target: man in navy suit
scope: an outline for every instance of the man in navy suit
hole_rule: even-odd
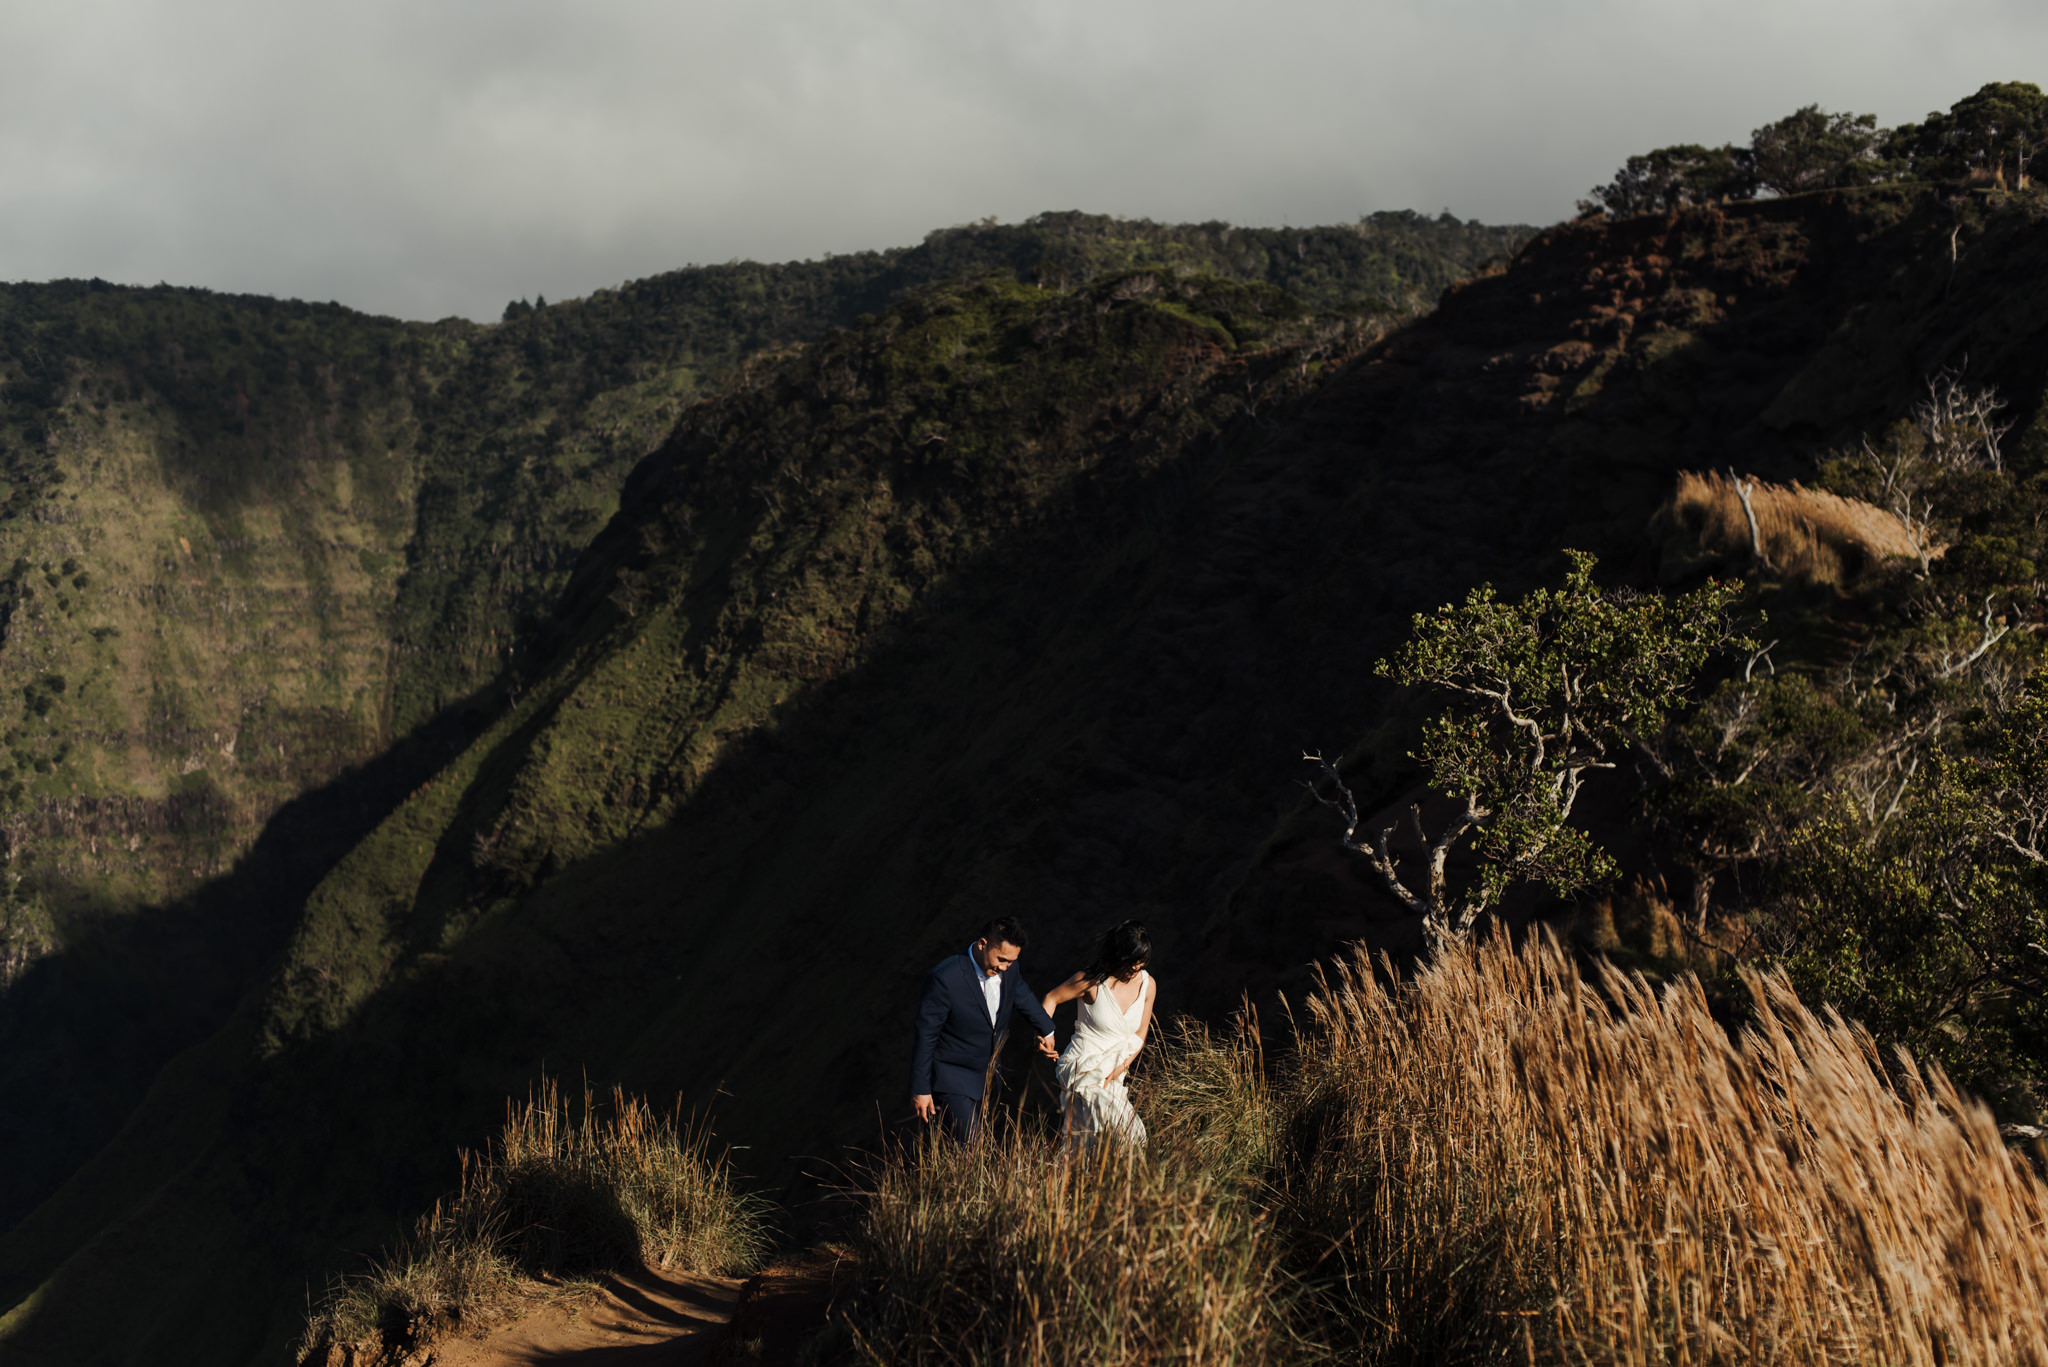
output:
[[[1021,925],[1010,917],[991,921],[967,950],[940,963],[926,975],[917,1014],[910,1086],[914,1110],[921,1121],[940,1119],[955,1139],[969,1139],[977,1132],[985,1092],[1001,1083],[996,1074],[996,1057],[1006,1037],[1012,1011],[1025,1016],[1039,1035],[1040,1052],[1056,1059],[1053,1022],[1014,967],[1027,942]]]

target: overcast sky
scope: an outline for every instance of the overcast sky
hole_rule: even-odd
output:
[[[0,280],[87,276],[327,299],[403,317],[495,317],[512,296],[564,297],[686,264],[744,257],[779,260],[916,242],[933,227],[1068,208],[1160,219],[1307,225],[1407,207],[1493,221],[1554,222],[1628,153],[1675,141],[1725,142],[1805,103],[1914,120],[1992,80],[2048,80],[2048,5],[2035,0],[1238,0],[712,0],[443,3],[438,0],[0,0]]]

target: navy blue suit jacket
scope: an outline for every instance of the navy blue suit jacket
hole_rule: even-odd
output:
[[[1024,1015],[1033,1026],[1035,1039],[1053,1033],[1053,1022],[1014,966],[1000,975],[1001,993],[995,1024],[991,1022],[977,968],[965,954],[955,954],[932,969],[925,977],[917,1014],[910,1082],[910,1095],[947,1094],[980,1098],[986,1081],[994,1076],[991,1064],[1007,1032],[1013,1012]]]

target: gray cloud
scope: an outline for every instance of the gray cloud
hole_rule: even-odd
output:
[[[913,242],[931,227],[1055,208],[1250,223],[1345,221],[1375,209],[1410,207],[1499,221],[1551,222],[1630,152],[1673,141],[1725,141],[1809,101],[1898,122],[1946,105],[1987,80],[2042,78],[2021,63],[2048,50],[2048,9],[1997,0],[1727,0],[1712,6],[1668,0],[1270,0],[1261,6],[1205,0],[748,0],[297,4],[268,0],[76,0],[0,10],[0,279],[90,276],[322,298],[407,317],[492,316],[514,295],[566,296],[695,261],[790,258]]]

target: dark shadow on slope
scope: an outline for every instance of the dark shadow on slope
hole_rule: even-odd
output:
[[[488,694],[449,710],[368,762],[284,804],[230,872],[175,904],[89,919],[76,942],[36,963],[0,1000],[0,1220],[0,1232],[14,1226],[120,1129],[167,1060],[218,1031],[274,961],[295,927],[305,899],[329,868],[477,734],[494,700]],[[11,1301],[11,1288],[0,1285],[0,1305]]]
[[[1602,385],[1568,408],[1531,406],[1587,309],[1571,291],[1534,316],[1509,287],[1480,284],[1324,392],[1279,435],[1249,422],[1225,448],[1187,453],[1160,476],[1094,494],[1052,530],[1000,546],[927,602],[894,643],[785,710],[776,727],[733,747],[669,825],[599,859],[555,872],[454,957],[369,1003],[340,1057],[323,1044],[278,1071],[311,1078],[338,1066],[387,1098],[357,1116],[329,1110],[317,1127],[337,1184],[425,1200],[448,1182],[447,1155],[489,1123],[494,1079],[515,1092],[537,1058],[659,1094],[705,1098],[722,1082],[721,1114],[757,1173],[790,1180],[793,1152],[832,1153],[900,1106],[898,1036],[919,975],[992,911],[1018,911],[1039,929],[1027,971],[1044,986],[1080,961],[1093,930],[1134,911],[1153,919],[1173,1006],[1227,1011],[1244,991],[1298,982],[1303,963],[1400,915],[1347,865],[1309,877],[1282,856],[1331,833],[1286,822],[1299,801],[1297,754],[1389,725],[1362,778],[1368,796],[1392,797],[1410,736],[1369,666],[1401,639],[1408,617],[1487,579],[1514,593],[1557,571],[1561,546],[1586,547],[1625,567],[1676,469],[1726,463],[1737,449],[1791,462],[1803,440],[1761,429],[1757,416],[1831,337],[1850,293],[1813,278],[1815,254],[1701,265],[1746,278],[1745,306],[1692,327],[1713,353],[1684,355],[1685,383],[1674,382],[1668,352],[1622,350]],[[1591,257],[1662,259],[1691,224],[1638,224],[1559,246],[1555,270],[1575,279]],[[1690,302],[1697,281],[1657,279],[1641,271],[1638,316],[1647,331]],[[469,827],[446,832],[437,868],[466,864]],[[280,1115],[331,1104],[286,1083]],[[1764,347],[1738,345],[1759,313],[1771,320]]]
[[[325,869],[438,763],[436,748],[458,706],[423,728],[425,750],[401,748],[286,806],[230,875],[174,905],[109,917],[63,952],[43,962],[0,1002],[0,1173],[0,1230],[13,1225],[123,1122],[165,1059],[216,1029],[287,936],[301,901]],[[748,265],[679,273],[623,288],[633,306],[589,326],[579,373],[614,368],[649,324],[633,311],[701,308],[728,323],[738,352],[792,336],[809,337],[884,307],[910,289],[969,270],[998,266],[1021,278],[1080,277],[1113,267],[1199,264],[1249,278],[1273,278],[1312,302],[1327,304],[1374,291],[1433,293],[1481,259],[1525,241],[1524,229],[1490,229],[1399,214],[1376,216],[1372,232],[1235,229],[1216,223],[1188,229],[1053,213],[1024,225],[963,228],[936,233],[915,248],[779,272]],[[588,303],[477,340],[478,354],[542,345],[554,320],[597,308]],[[224,420],[216,394],[158,377],[176,407],[205,433]],[[185,310],[304,314],[309,306],[158,291]],[[795,280],[750,307],[702,302],[765,274]],[[399,690],[408,697],[426,687],[410,677],[422,657],[408,656]],[[444,394],[429,406],[431,423],[447,425],[453,399]],[[450,389],[472,404],[483,389],[473,384]],[[433,630],[482,629],[435,617]],[[604,373],[604,384],[623,383],[626,371]]]

